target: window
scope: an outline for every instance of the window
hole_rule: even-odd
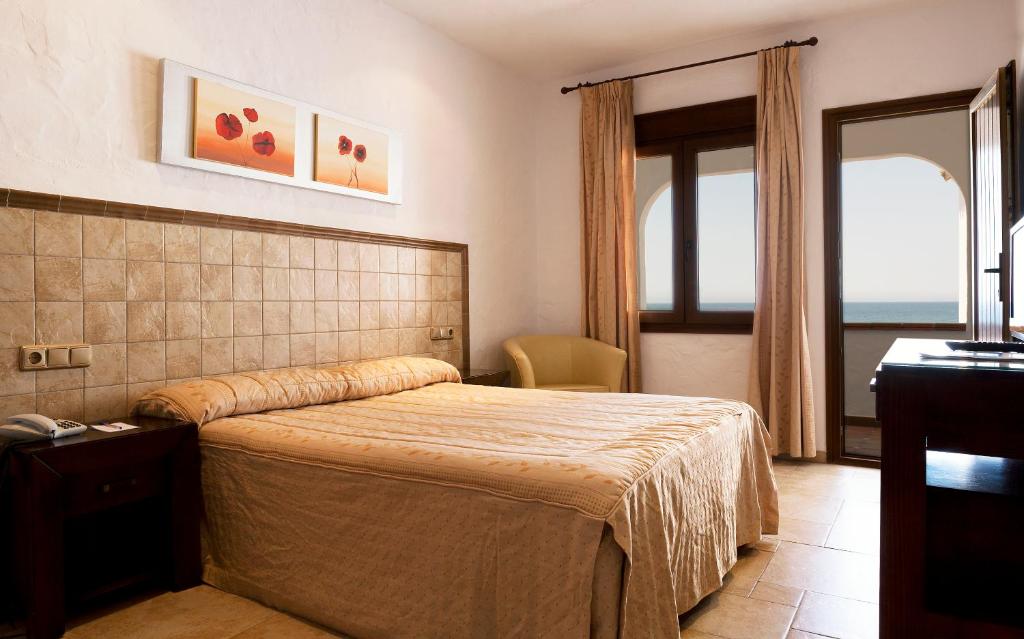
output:
[[[754,164],[754,97],[731,101],[637,116],[636,204],[638,229],[638,284],[641,327],[643,331],[749,332],[754,308],[756,208]]]

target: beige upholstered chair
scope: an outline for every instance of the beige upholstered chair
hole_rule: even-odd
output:
[[[621,383],[627,355],[625,351],[596,340],[582,337],[553,335],[511,337],[502,344],[507,357],[514,387],[591,392],[621,392]]]

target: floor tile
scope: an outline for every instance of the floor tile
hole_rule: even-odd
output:
[[[879,554],[880,527],[880,510],[878,504],[847,499],[843,504],[839,514],[824,545],[833,548],[877,555]]]
[[[761,540],[753,544],[753,547],[759,550],[770,552],[775,552],[779,546],[780,540],[774,536],[763,536]]]
[[[331,632],[311,624],[280,613],[275,613],[272,617],[234,636],[229,639],[332,639],[340,638],[345,639],[345,635]]]
[[[65,634],[66,639],[108,639],[115,636],[121,639],[224,639],[235,635],[269,618],[277,613],[254,602],[218,590],[208,586],[201,586],[176,593],[165,593],[140,603],[75,627]]]
[[[800,603],[804,595],[804,591],[800,589],[774,584],[767,582],[759,581],[748,596],[757,599],[797,607]]]
[[[878,639],[878,605],[812,592],[807,592],[793,623],[793,628],[840,639]]]
[[[829,524],[820,523],[788,517],[781,517],[778,534],[773,536],[779,540],[812,545],[824,545],[831,528]]]
[[[822,524],[831,525],[839,511],[842,504],[842,499],[833,497],[800,493],[788,493],[784,491],[779,495],[780,517],[780,524],[788,519],[795,519]]]
[[[688,639],[695,635],[685,633],[689,629],[728,639],[785,639],[796,610],[795,608],[774,603],[727,594],[712,594],[695,609],[683,618],[681,625],[684,630],[680,636]]]
[[[752,548],[740,548],[737,553],[738,555],[737,562],[730,571],[733,576],[748,578],[756,581],[761,575],[772,558],[773,553]]]
[[[878,603],[879,567],[878,557],[826,548],[783,542],[762,575],[761,580],[771,583],[874,603]]]
[[[835,639],[820,635],[806,632],[801,630],[791,629],[786,639]]]

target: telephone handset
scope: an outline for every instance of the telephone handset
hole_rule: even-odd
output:
[[[8,424],[0,426],[0,436],[6,436],[10,439],[32,439],[49,438],[53,439],[76,435],[83,433],[87,430],[87,426],[74,421],[61,419],[55,420],[39,414],[22,414],[9,417]]]

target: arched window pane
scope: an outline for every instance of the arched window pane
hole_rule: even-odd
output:
[[[674,305],[673,250],[673,231],[672,160],[670,155],[637,159],[636,167],[638,236],[639,306],[641,310],[656,311],[672,310]]]

